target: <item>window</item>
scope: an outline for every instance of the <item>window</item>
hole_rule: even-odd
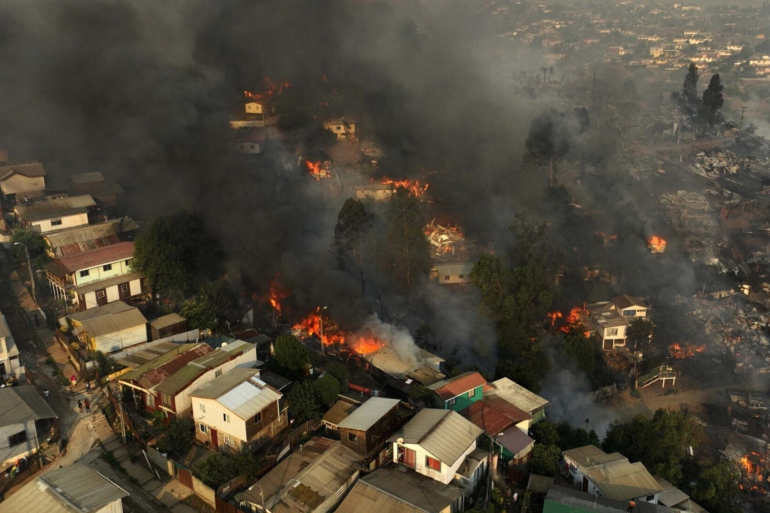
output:
[[[111,271],[112,269],[112,264],[107,264],[103,266],[103,271]]]
[[[448,406],[452,406],[456,404],[456,398],[452,398],[447,401],[446,402]]]
[[[165,394],[161,394],[162,405],[168,408],[173,408],[172,401],[172,397],[169,395]]]
[[[251,144],[250,147],[250,149],[253,149],[251,150],[255,149],[255,145],[253,144]]]
[[[206,412],[205,405],[203,403],[199,403],[199,407],[200,411],[201,411],[205,413]]]
[[[610,328],[606,330],[606,336],[610,337],[619,335],[618,334],[618,328]]]
[[[634,316],[636,315],[636,311],[634,310],[623,310],[622,313],[623,316]]]
[[[231,436],[225,436],[225,442],[226,444],[231,446],[232,447],[236,447],[236,445],[235,438]]]
[[[121,284],[119,287],[121,292],[126,292],[128,289],[128,284]]]
[[[145,396],[145,401],[147,406],[155,407],[155,404],[154,396],[148,393],[146,393]]]
[[[461,275],[458,275],[459,280],[460,279],[464,279],[464,275],[463,274],[459,274]]]
[[[472,398],[475,397],[476,391],[476,389],[471,389],[473,390],[468,391],[468,398]]]
[[[228,414],[224,413],[223,414],[223,420],[228,423],[230,422],[230,418]]]
[[[128,260],[124,260],[126,261],[124,262],[126,266],[130,266],[132,262],[132,259],[126,259]]]
[[[356,434],[348,432],[348,441],[351,443],[357,444],[358,442],[358,438]]]
[[[89,276],[90,272],[89,270],[83,270],[81,271],[80,272],[80,277],[85,277]]]
[[[205,433],[207,433],[207,426],[203,424],[200,424],[199,426],[200,432]]]
[[[106,294],[104,290],[100,290],[96,292],[96,297],[99,298],[104,298]]]
[[[262,418],[261,412],[258,412],[254,417],[254,422],[257,423],[261,422]]]
[[[338,126],[335,128],[339,131],[342,131],[343,129],[343,127],[342,126]]]
[[[221,370],[223,369],[218,369],[220,370],[215,371],[215,378],[221,376],[223,371]]]
[[[441,463],[440,461],[427,456],[426,457],[426,467],[437,471],[441,471]]]
[[[444,278],[446,280],[450,280],[450,276],[449,275],[445,275]]]
[[[51,220],[51,225],[54,226],[58,226],[62,225],[62,220],[60,219],[55,219]]]
[[[9,446],[12,447],[20,444],[27,441],[27,435],[26,431],[22,431],[8,437]]]
[[[650,495],[646,497],[646,501],[649,502],[650,502],[654,501],[655,497],[654,495]]]

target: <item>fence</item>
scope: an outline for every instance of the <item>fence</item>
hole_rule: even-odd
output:
[[[217,513],[251,513],[250,511],[246,511],[242,510],[218,496],[215,496],[215,509]]]
[[[212,507],[216,508],[216,492],[211,488],[205,484],[200,480],[194,476],[192,476],[192,488],[195,494],[206,502]]]
[[[322,421],[319,419],[311,419],[301,424],[290,433],[288,437],[288,442],[291,447],[297,445],[302,438],[313,432],[322,426]]]
[[[148,456],[151,462],[163,470],[170,476],[174,476],[174,464],[153,447],[150,447],[147,451]]]

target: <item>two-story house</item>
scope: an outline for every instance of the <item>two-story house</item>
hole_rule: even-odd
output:
[[[565,464],[575,485],[581,488],[584,492],[614,500],[623,501],[641,501],[657,504],[663,488],[658,482],[647,470],[641,462],[631,463],[622,455],[618,453],[608,454],[594,446],[590,445],[563,452]]]
[[[396,430],[398,422],[399,400],[379,397],[371,397],[337,425],[340,435],[340,440],[342,444],[359,454],[367,463],[371,462],[370,471],[387,461],[387,454],[383,450],[388,438]]]
[[[21,225],[31,230],[44,233],[87,225],[89,221],[89,210],[97,205],[90,195],[82,195],[80,196],[55,198],[27,204],[19,204],[14,207],[14,214]]]
[[[154,408],[159,409],[169,414],[178,415],[186,412],[192,408],[191,394],[199,388],[231,370],[237,368],[253,368],[261,364],[256,357],[256,346],[245,341],[237,340],[230,343],[224,344],[210,353],[188,363],[165,380],[148,391],[150,397],[145,397],[146,405],[154,401]]]
[[[48,243],[48,254],[52,259],[92,250],[130,240],[138,229],[139,225],[129,217],[125,217],[117,219],[112,219],[101,222],[65,230],[46,233],[43,237]]]
[[[55,298],[70,301],[82,310],[108,304],[117,301],[125,301],[138,298],[150,292],[141,274],[132,271],[131,266],[134,250],[134,242],[122,242],[108,246],[56,258],[46,265],[46,274],[51,291]]]
[[[467,418],[477,426],[484,430],[485,435],[497,446],[496,451],[506,460],[512,460],[517,464],[525,462],[528,458],[533,448],[535,441],[528,436],[528,431],[532,417],[531,415],[500,397],[492,395],[474,403],[462,412],[463,416]]]
[[[437,408],[451,409],[455,411],[460,412],[474,403],[482,399],[484,385],[488,384],[485,378],[479,373],[474,371],[469,371],[451,378],[446,378],[428,386],[428,389],[432,390],[434,394],[434,403]]]
[[[627,295],[622,295],[608,301],[591,304],[586,307],[586,314],[581,315],[581,321],[589,335],[596,335],[601,341],[603,350],[610,350],[626,346],[627,334],[627,329],[633,319],[647,317],[649,306],[640,298]]]
[[[67,316],[72,332],[80,341],[83,345],[93,352],[100,351],[105,354],[121,351],[129,347],[147,342],[147,320],[138,309],[118,301],[109,304],[74,313]]]
[[[12,375],[20,379],[21,363],[19,357],[19,352],[11,332],[4,315],[0,312],[0,379],[4,379],[7,375]]]
[[[41,162],[5,163],[0,164],[0,190],[5,198],[14,198],[18,201],[27,198],[42,196],[45,192],[45,180],[46,172]]]
[[[283,395],[259,379],[260,370],[251,368],[235,368],[199,388],[190,394],[197,439],[212,446],[215,450],[221,448],[237,451],[256,446],[271,439],[288,426],[288,412],[281,412],[279,401]]]
[[[545,418],[545,409],[549,402],[531,391],[507,378],[502,378],[491,383],[485,392],[485,397],[499,397],[519,409],[522,410],[531,416],[530,425],[536,423]]]

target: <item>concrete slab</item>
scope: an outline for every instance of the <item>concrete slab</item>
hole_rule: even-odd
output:
[[[120,462],[122,462],[129,458],[129,454],[127,448],[126,448],[122,446],[117,449],[118,450],[113,451],[113,456]]]
[[[137,480],[140,485],[142,486],[146,484],[155,478],[150,472],[143,468],[133,464],[129,461],[125,461],[121,463],[127,474]]]
[[[122,446],[121,440],[116,437],[113,439],[108,441],[104,441],[104,439],[102,442],[105,448],[105,450],[110,451],[115,451]]]
[[[162,482],[155,480],[151,480],[141,486],[145,491],[154,496],[164,485]]]
[[[179,503],[179,499],[169,490],[167,490],[167,486],[165,486],[153,494],[164,506],[170,508]]]

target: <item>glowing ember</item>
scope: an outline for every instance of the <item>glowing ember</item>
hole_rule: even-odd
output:
[[[652,254],[657,254],[664,253],[666,248],[666,244],[667,244],[665,240],[658,236],[654,236],[648,240],[648,245],[650,250]]]
[[[707,347],[705,344],[697,345],[688,342],[683,344],[676,343],[669,345],[669,352],[673,358],[682,359],[693,357],[697,353],[701,353],[707,351]]]
[[[396,188],[400,187],[406,189],[415,196],[418,197],[426,193],[429,187],[428,183],[421,184],[419,181],[406,179],[400,180],[394,180],[387,178],[383,178],[381,183],[384,185],[392,185]]]
[[[553,311],[555,312],[549,312],[548,311],[547,316],[550,320],[551,327],[552,326],[554,326],[557,320],[563,317],[562,313],[558,311]]]
[[[325,179],[330,177],[328,170],[323,168],[321,162],[319,161],[314,162],[309,160],[305,160],[305,165],[308,170],[310,176],[317,180]]]
[[[275,94],[280,95],[285,88],[293,87],[291,83],[285,80],[282,82],[275,83],[270,78],[266,77],[264,78],[267,88],[265,91],[259,93],[255,93],[245,90],[244,92],[244,96],[249,99],[258,101],[271,99]]]

